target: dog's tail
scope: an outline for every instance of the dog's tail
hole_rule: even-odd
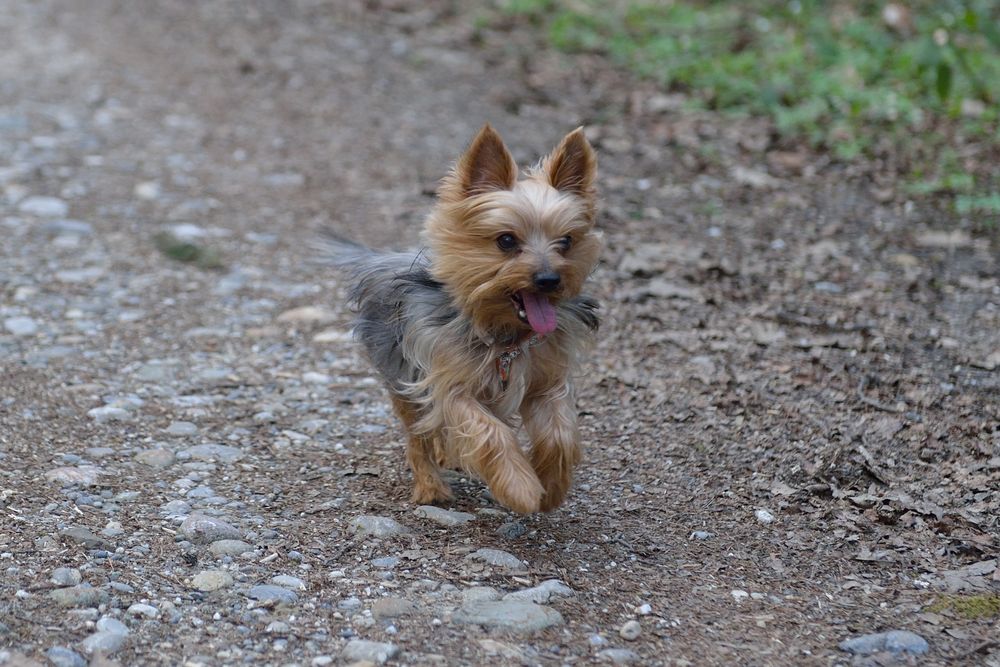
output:
[[[382,253],[345,237],[330,229],[323,229],[313,243],[314,259],[318,264],[329,265],[350,270],[370,261]]]

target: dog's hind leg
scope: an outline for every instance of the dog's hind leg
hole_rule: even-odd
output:
[[[413,433],[413,425],[420,419],[417,410],[413,403],[399,396],[392,395],[392,403],[397,414],[403,423],[407,438],[407,459],[414,476],[414,487],[411,499],[415,504],[431,504],[450,500],[453,496],[451,490],[441,477],[440,470],[435,458],[435,450],[433,436]]]

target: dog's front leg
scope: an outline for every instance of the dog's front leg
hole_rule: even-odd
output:
[[[528,398],[522,407],[522,417],[531,442],[530,456],[532,465],[545,490],[540,506],[541,511],[552,511],[561,505],[572,483],[573,471],[581,457],[575,405],[572,394],[568,387],[561,391]]]
[[[473,397],[462,393],[452,393],[444,403],[442,418],[447,445],[464,467],[482,478],[498,502],[518,513],[527,514],[539,511],[544,490],[530,463],[522,451],[513,429],[495,416]]]

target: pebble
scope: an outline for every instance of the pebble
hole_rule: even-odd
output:
[[[431,505],[425,505],[417,508],[413,513],[418,517],[428,519],[443,526],[450,527],[461,525],[475,519],[475,515],[469,513],[447,510]]]
[[[903,630],[892,630],[883,632],[869,634],[844,640],[838,644],[839,648],[844,651],[859,655],[867,655],[884,651],[898,655],[902,654],[921,655],[928,652],[930,644],[922,637],[912,632]]]
[[[603,649],[598,653],[598,657],[602,660],[618,665],[631,664],[640,661],[640,656],[633,651],[628,649],[616,648]]]
[[[619,630],[619,635],[624,639],[628,641],[633,641],[639,637],[641,633],[641,626],[639,622],[635,620],[631,620],[623,624]]]
[[[86,667],[87,661],[78,653],[68,648],[60,646],[54,646],[46,651],[46,658],[56,667]]]
[[[129,629],[121,621],[109,616],[103,616],[96,624],[96,629],[100,632],[112,632],[127,635],[129,634]]]
[[[463,602],[490,601],[501,600],[502,594],[498,590],[492,587],[480,586],[475,586],[467,589],[462,592]]]
[[[635,613],[641,616],[649,616],[652,612],[652,605],[648,604],[643,604],[635,608]]]
[[[344,660],[357,661],[368,661],[381,664],[394,657],[399,653],[399,647],[394,644],[356,639],[351,639],[347,644],[343,650],[341,656]]]
[[[362,602],[358,597],[352,596],[341,600],[337,604],[337,608],[343,611],[354,611],[360,609],[362,606]]]
[[[26,198],[19,203],[18,208],[19,212],[40,217],[59,218],[65,218],[68,212],[68,205],[61,199],[55,197],[45,196],[32,196]]]
[[[33,318],[25,316],[15,316],[4,319],[4,328],[10,333],[16,336],[31,336],[38,332],[38,326]]]
[[[503,599],[508,600],[525,600],[540,604],[548,603],[553,598],[561,598],[574,596],[575,592],[561,581],[553,579],[554,580],[547,580],[534,587],[512,592],[505,595]]]
[[[291,590],[297,590],[304,591],[307,587],[305,582],[301,579],[287,575],[278,575],[271,578],[271,583]]]
[[[242,531],[221,519],[201,514],[192,514],[184,520],[179,529],[179,534],[194,543],[199,544],[205,544],[224,539],[236,540],[243,537]]]
[[[106,655],[110,655],[115,653],[123,647],[127,639],[127,635],[116,632],[106,631],[102,631],[94,634],[83,640],[80,645],[85,654],[91,654],[100,652]]]
[[[702,530],[698,530],[691,533],[690,539],[706,540],[712,538],[714,535],[710,532]]]
[[[104,546],[108,544],[104,538],[97,535],[87,528],[78,526],[71,526],[59,531],[60,538],[64,541],[80,544],[88,548],[96,548]]]
[[[371,611],[373,616],[376,620],[391,619],[410,615],[416,612],[417,608],[415,603],[404,598],[393,597],[379,598],[373,603]]]
[[[133,417],[132,413],[125,409],[120,407],[110,406],[102,406],[88,410],[87,414],[98,423],[117,422],[124,422],[131,421]]]
[[[60,483],[64,485],[71,485],[92,486],[97,484],[99,476],[103,474],[103,470],[95,466],[85,465],[79,466],[68,466],[56,468],[45,473],[45,478],[49,481]]]
[[[283,636],[289,634],[290,630],[290,626],[288,623],[281,621],[273,621],[266,627],[265,631],[270,634],[279,635]]]
[[[757,521],[763,524],[770,524],[774,522],[775,518],[773,514],[769,511],[765,509],[759,509],[755,511],[755,516]]]
[[[203,592],[211,592],[226,588],[233,584],[233,577],[227,572],[220,570],[205,570],[200,572],[191,579],[191,586]]]
[[[62,586],[74,586],[80,584],[82,580],[82,576],[80,570],[73,568],[68,568],[63,567],[53,570],[50,580],[57,585]]]
[[[160,613],[158,609],[151,605],[143,603],[134,603],[128,607],[126,613],[132,617],[144,617],[150,619],[155,619],[159,617]]]
[[[176,458],[174,453],[170,450],[166,449],[150,449],[139,451],[135,456],[135,460],[143,464],[156,468],[164,468],[173,464]]]
[[[75,586],[51,590],[47,596],[54,601],[57,605],[64,607],[89,607],[96,606],[108,600],[108,594],[104,591],[100,589],[94,588],[87,584],[81,584]]]
[[[497,528],[496,533],[508,539],[516,539],[527,533],[527,527],[521,521],[513,521],[504,523]]]
[[[464,603],[453,615],[452,620],[455,624],[466,625],[473,624],[518,633],[529,633],[541,630],[564,622],[558,611],[545,606],[522,600],[504,600],[502,601],[481,601]]]
[[[214,541],[209,545],[208,550],[214,555],[218,557],[227,556],[238,556],[254,549],[251,545],[241,540],[233,539],[223,539]]]
[[[525,567],[524,563],[517,557],[505,551],[488,548],[482,548],[466,557],[468,560],[481,561],[493,566],[501,567],[509,570],[518,571],[523,571]]]
[[[328,309],[317,306],[305,306],[285,311],[277,317],[277,322],[299,324],[303,323],[312,324],[326,324],[334,321],[338,318],[336,314]]]
[[[196,435],[198,431],[197,427],[194,423],[186,421],[172,421],[165,430],[168,435],[177,436],[187,436]]]
[[[182,451],[184,458],[189,458],[199,461],[229,463],[237,462],[245,456],[243,450],[232,446],[217,444],[204,444],[188,448]]]
[[[400,558],[393,556],[374,558],[371,562],[375,567],[385,569],[391,569],[396,567],[400,563]]]
[[[364,515],[355,518],[351,524],[353,530],[361,536],[384,537],[409,534],[411,531],[407,528],[393,519],[385,517],[370,515]]]
[[[247,596],[255,600],[262,602],[285,603],[296,603],[299,597],[292,591],[282,587],[273,585],[258,585],[253,587],[248,591]]]

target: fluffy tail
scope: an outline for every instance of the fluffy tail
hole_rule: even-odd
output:
[[[315,260],[321,264],[351,269],[368,262],[382,254],[355,241],[346,238],[329,229],[324,229],[313,244],[315,252]]]

